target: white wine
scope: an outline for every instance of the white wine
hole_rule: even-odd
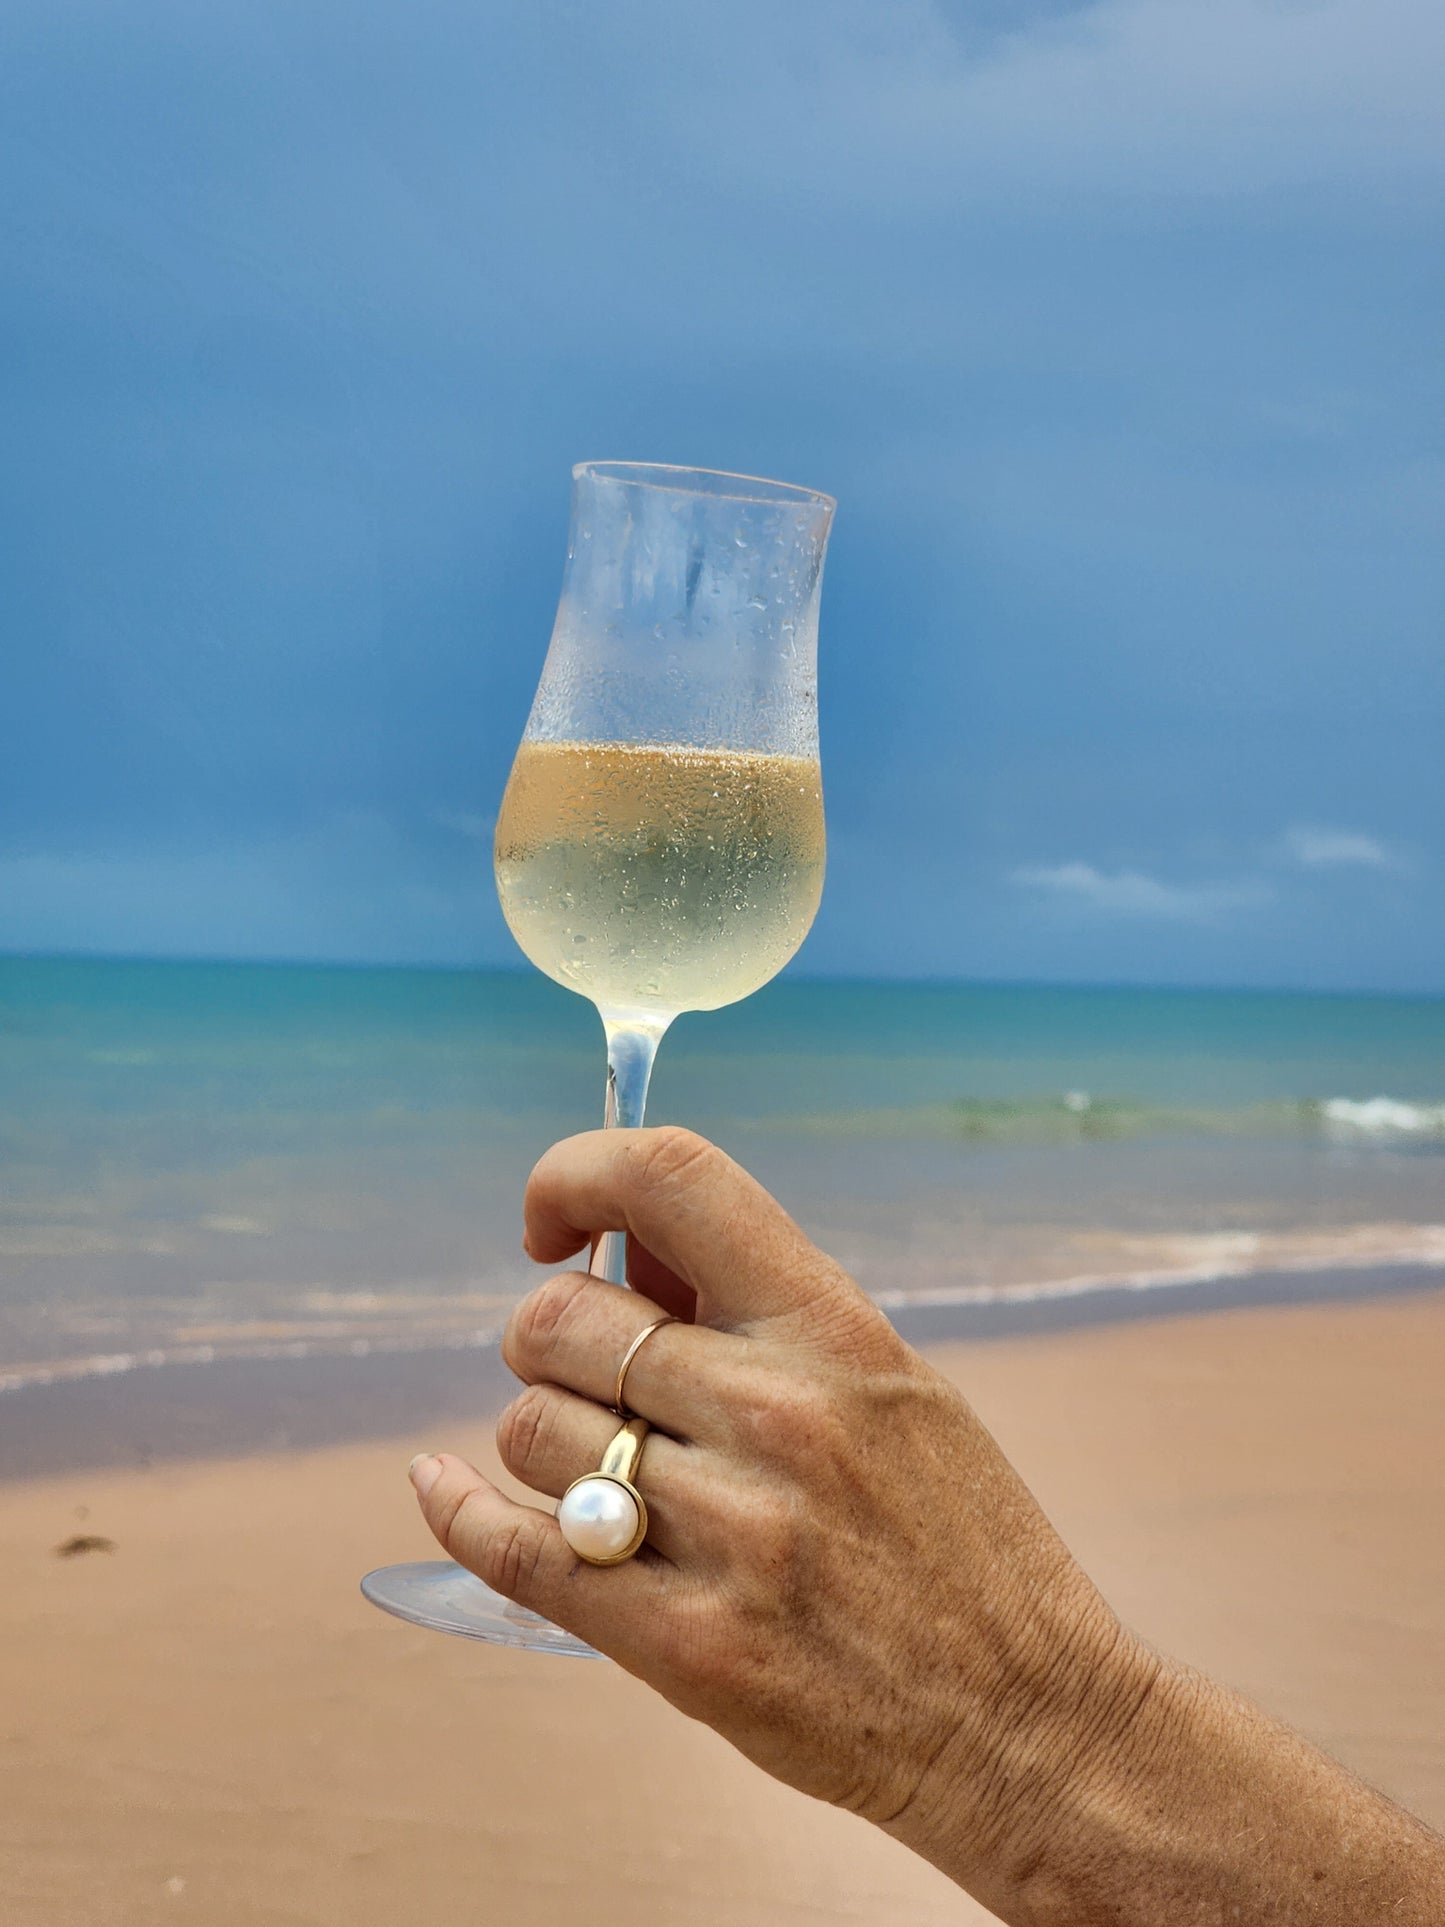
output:
[[[512,770],[495,831],[496,877],[504,915],[520,946],[538,968],[611,1013],[664,1019],[685,1010],[714,1009],[747,996],[774,976],[799,948],[816,914],[823,883],[825,840],[820,770],[815,758],[684,746],[523,740]]]

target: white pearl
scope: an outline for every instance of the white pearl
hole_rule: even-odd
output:
[[[609,1479],[597,1477],[582,1480],[562,1498],[557,1515],[564,1539],[579,1556],[604,1559],[618,1555],[630,1544],[637,1532],[639,1517],[637,1503],[624,1488]]]

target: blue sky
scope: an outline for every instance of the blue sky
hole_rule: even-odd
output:
[[[0,719],[0,948],[446,962],[514,960],[489,882],[489,825],[544,651],[561,569],[570,464],[599,456],[740,468],[826,488],[840,499],[824,597],[820,671],[831,838],[828,894],[802,966],[820,972],[1445,990],[1445,356],[1445,17],[1435,0],[819,0],[525,5],[252,0],[245,8],[11,0],[0,20],[0,587],[7,697]]]

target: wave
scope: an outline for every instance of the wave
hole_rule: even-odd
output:
[[[1229,1107],[1156,1103],[1075,1091],[1015,1099],[961,1098],[950,1103],[844,1109],[768,1119],[766,1129],[812,1137],[949,1138],[966,1142],[1030,1144],[1133,1140],[1165,1136],[1300,1138],[1358,1142],[1445,1141],[1445,1103],[1422,1103],[1381,1096],[1361,1100],[1345,1097],[1282,1099]]]
[[[996,1285],[976,1284],[874,1289],[869,1294],[883,1310],[1030,1304],[1125,1291],[1144,1294],[1268,1275],[1437,1269],[1445,1275],[1445,1224],[1366,1224],[1292,1233],[1240,1231],[1179,1235],[1163,1242],[1187,1261],[1128,1268],[1126,1263],[1093,1272]],[[457,1302],[449,1324],[441,1297],[434,1298],[419,1330],[397,1329],[403,1300],[391,1295],[315,1291],[311,1299],[354,1314],[383,1312],[386,1321],[368,1330],[338,1325],[303,1336],[228,1334],[218,1325],[207,1343],[178,1342],[0,1367],[0,1395],[161,1369],[246,1363],[395,1356],[486,1348],[499,1345],[505,1322],[505,1306],[495,1301],[497,1316],[478,1324],[475,1300]]]
[[[1381,1095],[1361,1102],[1341,1097],[1325,1100],[1319,1107],[1322,1123],[1330,1135],[1367,1138],[1434,1137],[1445,1138],[1445,1104],[1423,1104],[1406,1102]]]
[[[1020,1284],[888,1289],[871,1294],[886,1311],[925,1306],[967,1306],[1045,1302],[1120,1291],[1153,1292],[1236,1280],[1257,1276],[1423,1268],[1445,1270],[1445,1225],[1424,1225],[1388,1244],[1342,1232],[1310,1241],[1309,1250],[1290,1250],[1286,1241],[1250,1233],[1219,1234],[1194,1240],[1206,1253],[1192,1264],[1142,1269],[1133,1272],[1107,1271]]]
[[[203,1366],[233,1362],[262,1363],[292,1360],[414,1354],[439,1350],[483,1349],[500,1343],[503,1326],[499,1325],[444,1333],[433,1330],[413,1339],[398,1337],[313,1340],[306,1339],[259,1343],[248,1341],[159,1347],[16,1365],[0,1370],[0,1394],[170,1367]]]

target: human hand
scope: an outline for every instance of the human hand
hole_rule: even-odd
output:
[[[649,1541],[626,1565],[599,1569],[576,1558],[551,1514],[515,1504],[456,1456],[426,1457],[412,1468],[428,1523],[449,1554],[497,1590],[579,1634],[781,1779],[887,1827],[1011,1918],[1026,1888],[1057,1879],[1074,1846],[1072,1819],[1105,1794],[1117,1749],[1158,1663],[1118,1625],[962,1396],[899,1338],[880,1311],[747,1174],[699,1137],[666,1130],[593,1132],[558,1145],[536,1167],[526,1193],[526,1248],[538,1262],[560,1263],[608,1228],[632,1233],[634,1291],[575,1272],[551,1278],[514,1310],[502,1351],[526,1387],[501,1416],[497,1438],[503,1462],[529,1488],[556,1497],[597,1463],[620,1423],[610,1408],[618,1363],[632,1338],[664,1311],[678,1315],[640,1349],[627,1381],[627,1404],[653,1424],[635,1478],[649,1509]]]

